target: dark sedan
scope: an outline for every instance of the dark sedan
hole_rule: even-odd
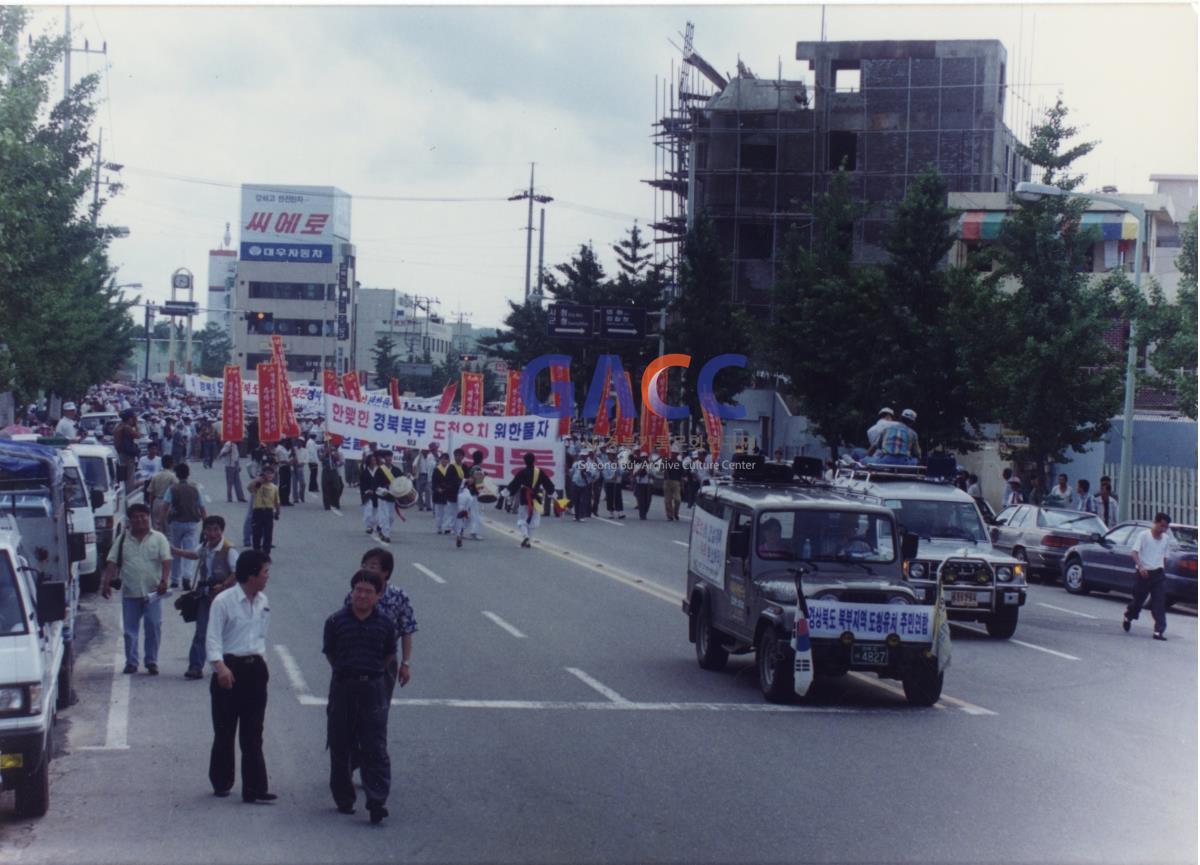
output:
[[[1132,521],[1119,524],[1106,533],[1071,548],[1064,559],[1063,572],[1064,589],[1073,594],[1084,594],[1091,590],[1116,591],[1131,594],[1137,577],[1131,553],[1137,535],[1152,524],[1145,521]],[[1195,604],[1197,600],[1197,527],[1172,525],[1168,531],[1171,542],[1165,565],[1167,604],[1180,602]]]
[[[1000,511],[991,529],[993,545],[1026,563],[1029,572],[1039,574],[1045,582],[1053,582],[1061,571],[1064,554],[1078,543],[1089,541],[1095,534],[1104,533],[1107,529],[1104,523],[1093,514],[1072,510],[1039,507],[1035,505],[1015,505]]]

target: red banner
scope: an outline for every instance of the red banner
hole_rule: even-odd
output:
[[[669,448],[669,424],[665,417],[654,415],[655,446],[662,450]],[[668,398],[668,376],[666,370],[657,378],[657,388],[660,401],[665,404]]]
[[[569,385],[571,381],[569,366],[553,365],[550,368],[552,387],[554,382],[565,382]],[[559,420],[559,435],[564,436],[570,434],[571,420],[573,413],[573,397],[568,400],[568,413]],[[558,406],[559,402],[558,397],[552,390],[553,405]],[[569,387],[568,392],[574,393]]]
[[[519,391],[521,374],[519,370],[509,370],[507,374],[507,383],[505,409],[505,416],[521,416],[525,414],[524,404]]]
[[[469,416],[483,415],[484,391],[483,374],[478,372],[461,372],[461,389],[462,395],[460,413]]]
[[[454,382],[450,382],[445,387],[442,393],[437,412],[439,414],[448,414],[453,405],[457,390],[458,385]]]
[[[323,392],[335,396],[340,396],[339,384],[336,371],[332,369],[323,369]],[[343,437],[331,434],[328,436],[334,447],[340,447]]]
[[[719,415],[706,409],[702,409],[706,428],[710,454],[713,460],[718,460],[720,455],[722,436],[722,424]]]
[[[399,390],[399,383],[397,378],[391,378],[389,384],[389,392],[394,409],[402,409],[402,403]]]
[[[282,435],[287,438],[295,438],[302,434],[296,418],[290,386],[286,376],[287,368],[281,336],[274,334],[272,338],[272,348],[273,358],[278,368],[280,400],[280,416]]]
[[[261,363],[257,365],[258,389],[259,440],[264,443],[278,442],[282,436],[280,417],[281,402],[278,365],[274,363]]]
[[[608,403],[610,391],[611,377],[611,371],[606,371],[601,397],[599,411],[594,421],[593,428],[593,435],[607,437],[610,433],[610,420],[608,410]]]
[[[634,428],[635,418],[632,413],[627,417],[623,416],[621,412],[619,399],[616,408],[616,431],[618,442],[622,445],[632,445],[634,438]],[[632,395],[632,386],[629,372],[624,373],[629,391]]]
[[[244,422],[244,408],[240,365],[226,365],[224,371],[224,386],[222,404],[222,430],[221,437],[223,441],[241,442],[243,438]]]
[[[357,374],[354,371],[343,373],[342,380],[343,391],[346,397],[356,402],[362,402],[364,401]]]

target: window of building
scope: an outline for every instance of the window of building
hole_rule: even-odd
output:
[[[738,257],[742,259],[771,259],[773,246],[772,227],[770,223],[761,223],[741,222],[738,229]]]
[[[264,299],[318,301],[335,300],[335,285],[322,284],[273,282],[249,281],[248,295],[250,299]]]
[[[305,355],[288,353],[286,357],[288,372],[309,373],[315,373],[323,368],[322,355]],[[246,353],[246,369],[255,370],[258,364],[272,362],[273,356],[269,353],[252,353]],[[332,356],[325,359],[332,365]]]
[[[267,335],[276,334],[288,336],[306,336],[317,337],[334,335],[334,322],[309,319],[295,319],[274,317],[273,319],[260,322],[253,320],[247,321],[247,333],[254,335]]]
[[[834,80],[834,90],[839,93],[855,93],[861,91],[861,62],[856,60],[840,60],[832,62],[832,69]]]
[[[834,171],[844,167],[848,172],[857,170],[858,135],[854,132],[844,131],[830,131],[829,136],[829,170]]]
[[[998,101],[999,105],[1003,106],[1005,97],[1006,85],[1005,77],[1006,75],[1006,64],[1001,61],[999,71],[999,78]]]

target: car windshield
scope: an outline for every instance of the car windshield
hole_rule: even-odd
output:
[[[107,473],[104,458],[84,456],[80,458],[81,467],[89,489],[108,491],[108,484]]]
[[[15,570],[7,552],[0,552],[0,636],[12,635],[26,633],[28,628],[21,598],[18,589]]]
[[[1097,516],[1087,513],[1078,513],[1067,511],[1047,509],[1042,512],[1045,527],[1068,529],[1074,531],[1103,533],[1107,530],[1105,525]]]
[[[78,470],[73,467],[64,468],[64,494],[67,508],[86,508],[90,507],[89,499]]]
[[[974,502],[961,502],[941,500],[905,500],[889,499],[885,503],[896,515],[902,531],[916,534],[924,538],[950,538],[978,542],[987,541],[987,533]]]
[[[1195,546],[1197,546],[1197,528],[1193,527],[1172,525],[1169,529],[1169,532],[1177,544]]]
[[[760,559],[792,561],[826,561],[889,562],[894,560],[893,523],[889,517],[850,511],[766,511],[759,515],[756,531],[755,550]]]

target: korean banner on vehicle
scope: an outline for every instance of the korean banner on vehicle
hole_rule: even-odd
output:
[[[259,441],[266,443],[278,442],[282,437],[280,410],[279,379],[278,368],[275,363],[259,363],[257,369],[259,398],[258,403],[259,429]]]
[[[851,632],[856,640],[882,640],[891,634],[896,634],[902,642],[931,643],[936,638],[937,622],[937,607],[889,604],[866,604],[820,600],[807,600],[809,633],[813,638],[828,639],[840,638],[843,633]]]
[[[698,576],[707,581],[723,588],[728,528],[727,520],[709,513],[698,507],[693,512],[689,550],[689,569]]]
[[[326,430],[352,441],[372,442],[381,447],[400,448],[419,448],[435,441],[445,453],[461,447],[469,456],[476,451],[482,452],[485,474],[505,483],[524,466],[523,457],[526,452],[533,452],[537,466],[550,474],[558,487],[563,488],[565,456],[563,446],[558,438],[554,420],[535,416],[504,417],[455,415],[417,412],[363,404],[326,394]]]
[[[224,394],[222,400],[221,425],[222,432],[221,437],[223,441],[241,442],[244,435],[244,404],[241,383],[241,368],[237,365],[226,365],[224,372]]]

